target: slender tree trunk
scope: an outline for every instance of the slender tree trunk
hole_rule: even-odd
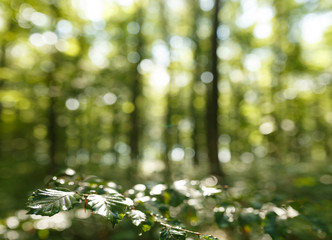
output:
[[[53,74],[54,73],[50,72],[47,78],[47,82],[49,90],[49,98],[48,119],[48,131],[49,151],[50,164],[49,167],[49,173],[51,174],[55,173],[57,166],[55,155],[56,155],[56,146],[57,142],[56,129],[56,121],[55,100],[56,94],[54,90],[55,85],[54,80]]]
[[[54,174],[58,166],[57,167],[56,158],[56,152],[57,148],[56,147],[57,143],[56,124],[56,113],[55,106],[57,94],[56,89],[54,76],[54,72],[55,72],[57,68],[55,64],[55,68],[49,71],[46,77],[46,83],[48,87],[49,105],[47,115],[47,128],[48,132],[47,137],[49,144],[49,149],[48,153],[50,161],[49,168],[48,170],[49,174]],[[59,12],[57,7],[55,6],[57,5],[51,5],[51,8],[53,12],[53,17],[56,18],[59,16]],[[52,57],[52,59],[53,63],[57,63],[59,59],[57,59],[57,53],[55,53]]]
[[[57,136],[56,131],[57,133],[56,124],[56,118],[57,116],[55,108],[57,94],[54,73],[57,69],[56,63],[60,61],[58,53],[55,53],[52,58],[52,59],[55,64],[55,65],[54,69],[50,70],[50,71],[47,76],[47,83],[49,91],[48,94],[49,94],[49,98],[48,119],[48,127],[47,125],[48,130],[49,152],[50,163],[49,166],[49,172],[50,174],[54,174],[58,166],[57,165],[56,159],[57,143]],[[56,5],[51,5],[52,10],[53,12],[54,18],[57,18],[60,14],[58,9]]]
[[[140,77],[138,73],[136,71],[134,78],[134,80],[132,90],[132,101],[135,107],[133,112],[132,112],[130,117],[131,119],[131,127],[130,138],[131,158],[132,162],[131,171],[130,171],[135,177],[137,174],[137,170],[139,158],[139,144],[138,146],[139,138],[139,115],[138,117],[139,111],[137,102],[140,94],[140,85],[141,85],[140,81]]]
[[[195,16],[193,27],[193,40],[196,44],[196,48],[194,54],[194,58],[195,70],[192,82],[191,90],[190,103],[190,111],[192,123],[193,130],[192,131],[191,137],[192,141],[192,146],[194,151],[193,162],[194,166],[198,166],[199,164],[199,160],[198,156],[199,148],[197,134],[198,136],[198,115],[196,107],[195,108],[194,103],[196,95],[195,91],[195,87],[200,78],[201,71],[200,66],[199,58],[201,51],[200,45],[199,43],[199,39],[196,32],[198,25],[198,20],[197,15],[198,17],[200,12],[199,10],[199,6],[198,2],[195,1],[195,3],[193,7],[194,9],[194,18]]]
[[[192,139],[193,144],[192,145],[194,151],[193,162],[194,166],[198,166],[199,164],[199,160],[198,155],[199,151],[197,135],[198,135],[198,115],[195,108],[192,103],[191,109],[192,119],[193,129],[191,137]],[[192,102],[194,99],[194,95],[192,97]],[[194,94],[195,93],[193,91],[192,94]]]
[[[131,126],[132,126],[130,134],[130,140],[131,156],[132,164],[130,172],[133,176],[137,177],[138,168],[139,160],[139,153],[140,127],[140,119],[139,99],[141,95],[141,77],[137,70],[140,62],[139,60],[134,66],[133,73],[132,96],[132,101],[134,105],[134,110],[131,114],[130,119],[131,117]],[[144,54],[143,51],[143,45],[144,45],[142,32],[141,29],[137,35],[138,40],[137,49],[136,48],[141,60]],[[143,10],[141,6],[138,6],[137,22],[141,28],[142,27],[143,21]]]
[[[172,172],[171,168],[171,164],[169,156],[169,153],[171,149],[171,143],[172,145],[170,130],[171,132],[171,123],[172,109],[170,105],[171,105],[171,98],[170,93],[168,93],[167,98],[167,110],[165,120],[165,130],[164,134],[165,152],[164,160],[165,166],[165,180],[166,182],[170,181],[171,177],[171,172]]]
[[[326,136],[325,137],[324,144],[326,152],[327,158],[332,155],[332,141],[331,137],[332,135],[332,131],[331,127],[327,127],[329,123],[326,120],[325,123],[325,128],[327,128],[327,131],[325,132]],[[326,98],[326,102],[328,102],[329,109],[332,109],[332,101],[331,103],[332,97],[332,89],[331,85],[327,85],[327,90],[326,88],[327,94],[326,92],[327,97]]]
[[[275,1],[273,5],[276,11],[276,15],[275,17],[278,22],[277,27],[278,34],[277,34],[275,43],[273,46],[273,50],[275,55],[274,59],[274,63],[271,68],[273,79],[270,95],[271,99],[271,102],[274,102],[273,97],[277,94],[283,90],[283,80],[285,77],[285,69],[287,65],[287,57],[288,53],[285,53],[283,45],[284,41],[287,37],[288,33],[288,23],[287,19],[288,17],[285,11],[285,3],[282,1]],[[277,131],[274,133],[270,134],[267,136],[269,143],[269,149],[270,155],[274,157],[277,160],[281,162],[286,155],[289,150],[289,138],[284,131]],[[287,106],[283,103],[275,103],[274,105],[275,109],[271,115],[273,116],[275,122],[276,128],[280,127],[281,121],[285,116],[287,111]]]
[[[172,177],[172,173],[171,162],[169,156],[169,151],[171,150],[172,140],[172,127],[171,118],[173,110],[172,109],[172,78],[170,75],[170,81],[168,87],[167,96],[166,100],[167,106],[165,118],[165,119],[164,142],[165,146],[164,165],[165,163],[164,178],[165,182],[170,182]],[[161,19],[162,33],[163,39],[166,43],[168,47],[169,50],[170,48],[167,38],[168,37],[168,33],[167,14],[165,10],[165,6],[166,4],[164,0],[160,0],[160,10],[161,14],[160,15]]]
[[[113,126],[110,138],[111,138],[112,146],[111,145],[112,151],[115,155],[115,163],[117,166],[119,159],[119,155],[118,151],[115,150],[115,144],[118,142],[120,133],[120,122],[118,114],[119,116],[119,111],[117,108],[117,106],[114,106],[113,115],[114,113],[114,118],[112,122],[110,124],[114,125]]]
[[[212,38],[211,59],[211,73],[213,74],[213,78],[212,82],[207,85],[207,109],[206,113],[207,141],[207,145],[208,153],[210,164],[210,173],[216,176],[220,181],[224,181],[224,174],[219,161],[218,154],[218,109],[219,111],[218,100],[219,96],[218,85],[219,76],[218,69],[218,61],[217,50],[218,44],[217,31],[219,24],[219,20],[218,16],[219,10],[219,0],[215,0],[214,12],[213,19],[213,34]]]
[[[0,68],[2,68],[6,66],[6,43],[4,40],[1,46],[1,53],[0,64]],[[2,152],[2,136],[3,138],[2,131],[2,104],[0,100],[0,158],[1,160]],[[4,80],[2,76],[0,76],[0,90],[1,90],[4,83]]]

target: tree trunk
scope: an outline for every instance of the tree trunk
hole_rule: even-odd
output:
[[[132,90],[132,101],[135,107],[133,112],[132,112],[130,116],[131,120],[130,144],[131,152],[131,159],[132,163],[130,172],[135,176],[137,175],[137,170],[139,158],[139,148],[138,144],[139,140],[139,119],[138,115],[139,113],[137,101],[140,94],[140,77],[138,73],[135,73],[133,85]]]
[[[199,115],[195,106],[194,107],[194,103],[196,95],[195,91],[195,87],[200,78],[201,70],[200,66],[199,57],[201,53],[200,43],[196,31],[198,27],[198,20],[197,15],[198,17],[200,12],[199,7],[200,9],[198,2],[195,2],[194,7],[193,5],[194,11],[194,18],[195,16],[193,27],[193,40],[196,44],[196,48],[194,54],[194,59],[195,69],[191,87],[190,106],[190,112],[192,123],[192,128],[193,128],[191,136],[192,142],[192,146],[194,151],[193,162],[194,166],[198,166],[199,164],[198,151],[199,153],[199,147],[197,135],[198,135],[198,121]]]
[[[6,43],[4,40],[1,47],[0,69],[6,66]],[[2,135],[3,137],[2,130],[2,104],[0,100],[0,158],[1,160],[2,150]],[[0,76],[0,89],[1,91],[5,79],[2,78],[2,76]]]
[[[47,79],[47,83],[49,90],[49,98],[48,119],[48,131],[49,151],[49,156],[50,160],[49,171],[50,174],[54,174],[57,166],[55,157],[56,153],[56,146],[57,142],[56,131],[56,119],[55,102],[55,97],[54,80],[53,74],[52,72],[48,74]]]
[[[169,156],[169,151],[171,150],[172,146],[172,127],[171,118],[173,109],[172,108],[172,78],[170,75],[170,81],[168,87],[166,102],[167,106],[165,118],[164,137],[165,150],[164,159],[165,168],[164,173],[164,181],[167,183],[171,182],[172,177],[172,173],[171,162]],[[170,49],[167,38],[168,34],[167,13],[165,12],[165,8],[166,2],[162,0],[160,0],[160,18],[162,29],[162,36],[164,41],[166,42],[168,49]]]
[[[218,85],[219,76],[218,69],[218,63],[217,50],[218,44],[217,31],[219,24],[218,14],[219,12],[219,0],[215,0],[214,12],[213,17],[213,33],[212,37],[211,60],[211,73],[213,74],[213,78],[212,82],[207,85],[207,107],[206,116],[207,138],[207,143],[208,155],[210,163],[210,173],[216,176],[220,181],[224,181],[224,174],[219,161],[218,154],[218,109],[219,111],[218,100],[219,96]]]
[[[49,159],[50,157],[49,172],[50,174],[54,174],[56,170],[57,166],[56,159],[57,133],[56,135],[57,128],[56,130],[56,118],[57,116],[55,108],[56,98],[58,93],[57,92],[55,84],[54,73],[57,69],[56,63],[60,61],[58,53],[55,53],[52,57],[53,62],[55,63],[55,67],[48,73],[46,81],[48,87],[49,93],[48,91],[49,97],[49,106],[47,115],[48,119],[48,135],[47,135],[49,143]],[[58,9],[55,5],[51,5],[53,12],[54,17],[56,18],[60,15]]]
[[[131,150],[131,156],[132,164],[130,168],[130,174],[135,177],[137,177],[139,159],[139,155],[140,129],[140,122],[139,105],[138,101],[141,94],[141,77],[137,70],[140,62],[139,60],[134,66],[133,72],[132,95],[132,102],[134,105],[134,110],[131,114],[130,118],[131,118],[130,146]],[[142,31],[140,30],[137,36],[138,40],[137,49],[136,49],[139,54],[141,60],[143,57],[143,44],[144,46]],[[137,21],[140,27],[142,27],[143,21],[143,10],[141,6],[138,7]]]

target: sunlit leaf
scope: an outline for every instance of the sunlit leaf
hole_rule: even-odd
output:
[[[127,207],[132,205],[132,202],[128,201],[125,197],[118,193],[111,193],[113,194],[108,194],[102,195],[92,194],[87,197],[88,203],[88,207],[95,213],[104,216],[112,222],[113,226],[118,223],[122,219],[126,212],[127,208]]]
[[[148,215],[143,212],[139,210],[131,210],[128,215],[131,219],[133,224],[138,227],[144,232],[149,231],[154,223],[154,218],[150,215]]]
[[[221,190],[216,188],[210,187],[208,187],[202,186],[203,195],[206,196],[210,196],[221,193]]]
[[[146,220],[146,214],[141,211],[137,210],[133,210],[128,214],[130,218],[131,218],[133,223],[135,226],[139,226],[140,224]]]
[[[81,198],[81,195],[74,193],[76,192],[66,191],[62,190],[62,191],[51,189],[47,189],[43,190],[38,190],[32,194],[32,195],[28,200],[28,214],[34,214],[46,216],[51,216],[63,210],[69,210],[73,208],[75,204],[77,204]]]

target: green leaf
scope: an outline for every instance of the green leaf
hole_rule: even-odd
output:
[[[139,226],[140,224],[146,220],[146,214],[141,211],[137,210],[130,210],[132,211],[128,214],[132,221],[135,226]]]
[[[51,216],[63,210],[69,210],[73,208],[75,204],[77,204],[81,198],[81,195],[77,194],[74,192],[64,190],[58,191],[60,190],[49,189],[41,190],[39,189],[30,196],[27,207],[28,209],[28,214],[34,214],[46,216]]]
[[[213,240],[220,240],[218,238],[214,237],[211,235],[204,235],[200,237],[200,239]]]
[[[185,240],[186,238],[186,233],[182,231],[173,229],[171,228],[166,228],[166,227],[162,229],[160,233],[160,240]]]
[[[104,216],[112,222],[113,226],[119,222],[124,216],[126,212],[127,208],[127,207],[132,205],[132,202],[125,198],[125,197],[118,193],[110,193],[112,194],[108,194],[102,195],[92,194],[87,197],[88,203],[88,207],[95,213]]]
[[[144,232],[149,231],[154,223],[154,220],[152,216],[146,214],[139,210],[131,210],[128,215],[131,219],[133,224],[136,226],[140,227],[140,229]]]
[[[141,230],[144,232],[150,231],[151,227],[151,226],[147,224],[143,224],[141,227]]]

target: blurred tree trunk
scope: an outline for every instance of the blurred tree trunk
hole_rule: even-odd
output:
[[[164,177],[165,182],[169,182],[171,181],[172,173],[171,164],[169,156],[169,151],[171,150],[172,146],[172,125],[171,118],[173,110],[172,107],[172,81],[173,83],[171,75],[170,77],[170,81],[169,81],[167,94],[166,101],[166,108],[167,106],[165,117],[165,122],[164,139],[165,149],[164,162],[165,166]],[[168,27],[167,14],[165,9],[166,7],[166,2],[162,0],[160,2],[160,19],[162,30],[162,37],[166,44],[170,51],[170,47],[168,41]]]
[[[140,95],[140,85],[141,85],[140,81],[140,77],[138,73],[136,73],[134,77],[134,79],[132,89],[132,101],[135,107],[133,112],[132,112],[130,116],[131,120],[130,142],[131,156],[132,164],[131,169],[132,167],[131,173],[135,175],[137,174],[137,170],[139,158],[139,144],[138,146],[139,141],[139,137],[140,133],[139,128],[139,115],[138,117],[139,111],[138,106],[137,101],[138,103],[138,98]]]
[[[290,150],[290,138],[286,135],[284,131],[278,131],[281,125],[282,120],[287,114],[287,108],[290,106],[285,102],[277,103],[274,98],[285,89],[287,75],[289,70],[287,67],[289,60],[294,57],[294,60],[298,58],[299,54],[296,49],[298,49],[295,44],[290,43],[287,38],[289,34],[289,18],[288,1],[275,1],[273,5],[276,11],[275,17],[277,24],[275,28],[278,33],[276,36],[276,40],[272,47],[274,54],[274,60],[271,67],[272,77],[272,85],[270,89],[270,101],[274,103],[275,110],[271,114],[275,123],[275,132],[271,134],[267,135],[268,141],[269,141],[268,150],[275,159],[279,161],[282,161]],[[292,49],[291,51],[287,49]]]
[[[113,118],[110,122],[109,124],[111,125],[110,133],[109,138],[110,136],[111,146],[111,151],[114,155],[115,159],[115,164],[117,164],[119,159],[119,154],[116,150],[115,152],[115,144],[118,142],[119,138],[119,134],[120,122],[118,118],[118,112],[119,112],[116,105],[112,105],[114,106],[109,108],[110,113],[112,110],[113,114]]]
[[[115,164],[118,164],[119,158],[119,152],[115,150],[115,146],[119,139],[120,133],[120,123],[119,110],[117,105],[114,105],[114,108],[113,113],[114,115],[113,119],[110,124],[112,125],[111,137],[110,135],[112,145],[111,146],[112,151],[115,155]],[[110,110],[111,112],[111,109]]]
[[[167,97],[167,106],[165,120],[164,142],[165,144],[165,154],[164,158],[165,168],[165,180],[166,182],[170,181],[171,177],[171,164],[169,155],[169,151],[171,150],[172,141],[171,140],[172,122],[171,124],[172,109],[171,105],[172,97],[170,91],[171,93],[171,83],[170,81]]]
[[[134,109],[130,116],[131,120],[130,142],[131,154],[131,158],[132,164],[130,168],[130,172],[132,176],[137,177],[138,170],[139,156],[139,152],[140,132],[141,121],[140,117],[139,100],[141,96],[141,76],[137,70],[140,63],[139,61],[133,65],[133,72],[132,95],[132,102],[134,105]],[[143,39],[142,30],[140,29],[137,35],[137,47],[136,51],[139,55],[141,60],[144,54],[143,49],[144,44]],[[142,28],[143,20],[143,10],[141,6],[137,6],[138,8],[137,18],[136,22],[138,23],[140,28]]]
[[[50,157],[49,172],[50,174],[54,174],[57,168],[56,157],[57,133],[56,135],[57,130],[56,123],[57,114],[55,109],[56,99],[59,93],[56,84],[54,74],[57,70],[57,63],[61,62],[59,57],[59,53],[54,53],[52,57],[52,63],[54,63],[54,68],[50,70],[47,76],[46,82],[48,87],[49,101],[48,113],[47,114],[48,120],[47,129],[48,135],[47,135],[49,143],[49,159]],[[60,16],[59,10],[57,6],[53,4],[51,8],[53,12],[53,18],[56,19]]]
[[[0,69],[5,67],[6,65],[6,41],[3,41],[1,47],[1,52],[0,65]],[[2,107],[2,103],[0,100],[0,158],[1,160],[2,150],[2,136],[3,138],[2,131],[2,111],[3,105]],[[0,74],[0,92],[4,84],[5,79]]]
[[[49,156],[50,160],[49,171],[50,174],[54,174],[57,166],[56,161],[55,154],[56,156],[56,146],[57,142],[56,129],[56,116],[57,116],[55,108],[56,99],[56,90],[54,77],[52,72],[50,72],[47,77],[47,83],[49,90],[49,98],[48,119],[48,127],[47,125],[48,131],[49,151]]]
[[[331,112],[329,113],[324,112],[325,128],[327,127],[327,132],[325,129],[325,135],[326,133],[325,140],[325,144],[324,144],[326,152],[327,158],[329,158],[332,154],[332,131],[331,127],[329,127],[330,122],[328,119],[329,114],[331,114]],[[332,88],[331,83],[329,86],[328,84],[326,91],[327,91],[326,96],[326,102],[328,106],[329,109],[332,109]]]
[[[201,67],[199,59],[201,52],[199,37],[197,35],[198,22],[199,18],[198,17],[196,17],[200,15],[200,11],[199,2],[195,1],[193,5],[194,18],[193,23],[193,28],[192,32],[193,40],[196,46],[194,54],[194,63],[195,69],[194,71],[191,89],[190,104],[190,110],[192,125],[192,132],[191,136],[192,142],[192,146],[194,151],[193,162],[194,166],[195,166],[199,165],[199,161],[198,154],[199,150],[198,139],[197,134],[198,136],[198,121],[199,115],[196,108],[194,103],[195,101],[196,95],[195,88],[198,82],[200,81]]]
[[[283,4],[281,0],[280,2],[275,2],[274,4],[276,11],[276,20],[278,21],[277,30],[279,34],[276,36],[277,40],[275,42],[274,46],[272,47],[275,55],[274,57],[275,59],[272,65],[272,83],[270,97],[272,102],[274,101],[274,97],[280,92],[282,91],[282,80],[286,62],[286,56],[283,50],[281,45],[287,35],[287,29],[284,24],[285,18],[284,14],[282,11],[283,7],[282,6]],[[282,138],[284,134],[280,131],[275,131],[277,132],[267,135],[268,143],[268,150],[275,159],[281,160],[284,152],[287,145],[287,140]],[[275,122],[276,128],[280,126],[281,119],[279,118],[283,115],[281,103],[274,103],[275,109],[271,114]],[[276,144],[279,147],[276,150]]]
[[[219,19],[218,17],[220,5],[219,0],[215,0],[214,10],[213,15],[213,32],[212,36],[211,59],[211,72],[213,75],[213,79],[211,83],[207,84],[207,107],[206,111],[207,143],[208,155],[210,163],[210,173],[216,176],[220,181],[224,181],[224,174],[218,156],[218,112],[219,108],[218,101],[219,96],[218,85],[219,76],[218,67],[218,58],[217,54],[218,42],[217,30],[219,25]]]

